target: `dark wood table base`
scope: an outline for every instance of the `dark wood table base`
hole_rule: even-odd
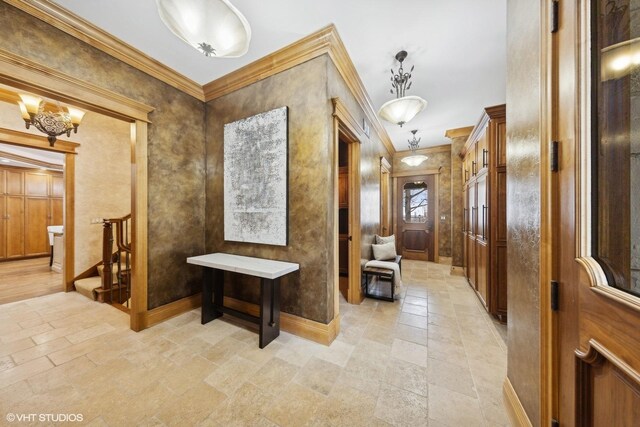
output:
[[[221,316],[225,313],[259,325],[259,347],[263,348],[280,335],[280,279],[269,279],[261,278],[260,316],[258,317],[233,309],[224,306],[223,302],[224,288],[224,271],[219,269],[205,268],[203,278],[201,323],[205,324]]]

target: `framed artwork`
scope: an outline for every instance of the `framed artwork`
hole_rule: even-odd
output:
[[[230,241],[282,246],[288,245],[288,107],[282,107],[224,125],[224,240]]]

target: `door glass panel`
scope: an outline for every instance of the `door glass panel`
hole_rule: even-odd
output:
[[[426,183],[422,181],[419,182],[405,183],[403,187],[403,218],[405,223],[423,223],[427,222],[428,207],[428,191]]]
[[[593,240],[593,256],[599,261],[606,273],[610,285],[640,296],[640,193],[640,90],[640,0],[592,0],[592,142],[593,186],[592,190]]]

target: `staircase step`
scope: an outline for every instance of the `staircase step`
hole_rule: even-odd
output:
[[[78,280],[74,282],[75,287],[77,292],[83,295],[92,300],[96,300],[96,294],[94,290],[102,286],[102,279],[98,276],[94,276],[87,278]]]

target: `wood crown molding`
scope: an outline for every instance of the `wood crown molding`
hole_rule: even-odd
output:
[[[464,157],[470,146],[477,140],[484,130],[489,121],[501,118],[506,118],[506,104],[498,105],[484,108],[478,122],[473,129],[460,153],[461,157]]]
[[[439,175],[441,171],[441,167],[437,169],[415,169],[411,170],[392,173],[391,176],[393,178],[426,175]]]
[[[3,49],[0,49],[0,84],[4,84],[20,90],[24,90],[45,97],[52,97],[61,102],[123,120],[127,121],[136,120],[149,122],[148,115],[154,108],[98,86],[60,72]]]
[[[464,127],[446,130],[445,135],[446,138],[453,139],[460,138],[469,136],[473,130],[474,126],[466,126],[468,127]]]
[[[373,127],[387,150],[392,154],[396,151],[386,131],[378,118],[371,101],[338,33],[335,26],[332,24],[314,33],[222,77],[204,85],[204,97],[206,102],[216,99],[245,87],[325,54],[331,59],[349,89],[365,113],[367,120],[372,123]],[[357,128],[361,131],[361,126],[358,122]]]
[[[532,424],[519,398],[508,377],[506,377],[503,386],[503,397],[505,406],[512,425],[518,427],[532,427]]]
[[[63,171],[63,165],[59,164],[51,163],[22,156],[11,153],[0,151],[0,157],[3,158],[23,163],[28,164],[34,167],[40,167],[54,170],[59,171]],[[10,166],[9,164],[5,166]]]
[[[0,141],[6,143],[23,146],[27,146],[53,152],[76,154],[76,148],[80,146],[80,144],[65,140],[57,140],[55,146],[51,147],[46,137],[4,128],[0,128]]]
[[[50,25],[131,66],[199,100],[204,101],[203,89],[201,85],[154,59],[144,53],[94,25],[64,8],[48,0],[3,0],[7,3]]]

